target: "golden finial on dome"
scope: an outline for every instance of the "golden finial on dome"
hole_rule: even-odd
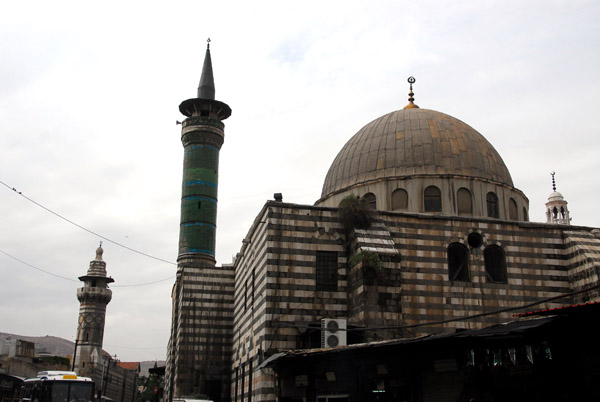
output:
[[[414,95],[413,91],[412,84],[416,82],[416,79],[412,76],[410,77],[409,77],[407,81],[409,82],[410,86],[409,99],[408,97],[409,103],[403,109],[419,108],[419,106],[415,104],[414,103]]]

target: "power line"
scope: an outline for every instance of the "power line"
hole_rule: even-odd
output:
[[[166,281],[171,280],[173,280],[177,277],[175,276],[170,276],[170,277],[154,281],[150,282],[142,283],[138,284],[120,285],[111,285],[111,287],[136,287],[150,285]]]
[[[520,310],[532,307],[544,303],[568,297],[598,289],[600,285],[594,285],[594,286],[574,292],[566,293],[543,299],[539,299],[533,302],[527,304],[499,309],[487,312],[470,315],[461,316],[443,320],[423,322],[415,324],[375,327],[353,328],[338,328],[338,331],[344,331],[348,332],[357,331],[357,332],[370,331],[400,329],[413,328],[425,326],[438,325],[458,321],[469,320],[485,316],[495,315],[506,312]],[[307,324],[303,324],[287,322],[279,322],[278,327],[292,327],[300,329],[317,330],[321,330],[321,327],[314,327]]]
[[[35,266],[24,261],[0,249],[0,253],[1,253],[29,267],[47,274],[58,278],[74,282],[80,282],[74,279],[62,276]],[[170,276],[170,277],[150,282],[136,284],[120,285],[111,285],[111,287],[136,287],[150,285],[166,281],[175,279],[175,276]]]
[[[15,188],[8,185],[0,180],[0,184],[1,184],[10,189],[22,197],[41,208],[65,221],[87,232],[111,243],[118,246],[141,255],[163,262],[173,265],[178,265],[171,261],[165,260],[137,250],[129,247],[97,233],[80,225],[73,221],[65,217],[37,202],[23,194]]]
[[[11,255],[7,253],[2,250],[0,250],[0,252],[13,259],[29,267],[34,269],[59,278],[64,279],[69,281],[78,282],[78,280],[74,280],[74,279],[62,276],[43,269],[37,267],[30,264]]]

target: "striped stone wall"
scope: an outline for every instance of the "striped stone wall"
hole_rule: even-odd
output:
[[[324,317],[345,317],[347,308],[346,287],[346,257],[344,251],[342,229],[334,210],[319,208],[302,209],[290,204],[268,203],[261,212],[247,236],[234,264],[236,276],[233,373],[232,380],[232,400],[248,400],[249,384],[252,384],[252,401],[275,400],[273,373],[266,369],[256,370],[260,363],[274,351],[301,347],[299,334],[307,330],[305,326]],[[315,262],[316,251],[330,251],[338,253],[338,291],[316,291]],[[252,365],[252,376],[247,375]]]
[[[596,229],[592,231],[581,231],[565,230],[564,235],[564,240],[566,248],[565,252],[569,260],[569,276],[573,291],[578,291],[596,285],[600,285],[600,231]],[[600,298],[600,291],[597,290],[590,294],[577,295],[574,301],[578,303]]]
[[[584,236],[587,256],[587,271],[591,272],[598,266],[597,257],[598,238],[587,236],[589,229],[535,223],[386,212],[376,212],[376,223],[369,229],[346,233],[334,208],[290,204],[270,201],[265,204],[247,235],[234,263],[235,281],[233,340],[231,375],[231,399],[264,401],[276,399],[275,379],[269,369],[258,369],[261,363],[278,351],[306,347],[311,333],[316,334],[322,318],[344,318],[348,320],[348,335],[360,333],[364,342],[455,331],[460,328],[479,328],[514,319],[515,310],[485,315],[505,308],[525,306],[524,310],[557,307],[574,301],[569,297],[534,305],[536,301],[569,293],[594,282],[593,278],[584,283],[574,281],[570,272],[577,263],[572,248],[577,234]],[[316,261],[318,251],[337,252],[337,289],[324,291],[318,288]],[[468,251],[469,280],[450,282],[448,270],[448,246],[453,243],[463,243]],[[486,273],[483,250],[494,245],[501,247],[506,259],[506,282],[492,282]],[[369,272],[362,261],[355,262],[354,256],[362,252],[375,252],[381,264],[374,272]],[[483,241],[480,247],[471,247],[468,243],[469,233],[478,233]],[[472,315],[482,315],[474,319],[462,318]],[[565,228],[573,232],[566,235]]]
[[[385,218],[402,258],[402,319],[404,325],[421,324],[425,322],[433,322],[489,312],[509,307],[524,305],[542,299],[570,292],[561,232],[559,228],[546,225],[460,218],[447,219],[390,215]],[[514,311],[486,316],[471,320],[462,320],[439,325],[427,325],[407,330],[407,335],[421,335],[452,331],[456,328],[479,328],[500,322],[512,320]],[[447,247],[454,242],[466,245],[469,250],[469,265],[470,281],[449,281]],[[487,280],[484,265],[483,250],[490,245],[502,246],[506,257],[507,283],[494,283]],[[471,232],[478,232],[484,240],[480,248],[473,248],[468,245],[467,238]],[[555,307],[569,301],[568,299],[535,306],[535,309]]]
[[[166,383],[171,385],[171,389],[166,389],[169,396],[181,396],[199,394],[226,397],[229,392],[229,373],[231,358],[231,338],[233,331],[233,307],[234,282],[233,267],[229,266],[216,267],[212,266],[196,266],[189,261],[180,260],[177,279],[173,292],[173,316],[166,372]]]

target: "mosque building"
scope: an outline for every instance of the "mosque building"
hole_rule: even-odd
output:
[[[166,372],[166,398],[204,394],[217,401],[273,401],[277,399],[277,378],[264,361],[279,352],[294,349],[326,348],[474,329],[512,320],[521,305],[544,309],[599,299],[597,289],[585,290],[599,284],[600,262],[600,230],[571,224],[567,203],[554,185],[546,206],[548,220],[544,223],[529,222],[529,198],[515,187],[509,171],[498,152],[478,131],[450,115],[416,106],[410,77],[409,102],[405,107],[372,120],[350,138],[338,154],[327,173],[320,197],[313,206],[285,202],[278,193],[260,209],[232,264],[217,266],[214,258],[217,204],[218,155],[224,140],[224,120],[231,115],[231,108],[215,99],[210,51],[208,47],[197,97],[182,102],[182,140],[184,148],[180,241],[177,276],[172,295],[173,313]]]

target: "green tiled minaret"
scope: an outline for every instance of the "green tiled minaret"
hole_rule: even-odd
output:
[[[215,401],[229,400],[228,391],[231,349],[231,333],[233,310],[234,276],[233,267],[216,266],[215,249],[219,153],[224,140],[224,125],[222,121],[231,115],[231,109],[225,103],[215,100],[215,90],[210,50],[207,46],[197,97],[183,101],[178,108],[186,118],[182,124],[181,138],[184,148],[180,230],[177,274],[172,293],[172,320],[165,375],[166,392],[165,400],[170,401],[175,397],[203,394]]]
[[[181,207],[180,235],[179,244],[179,258],[187,258],[191,253],[214,259],[216,230],[218,174],[219,153],[224,140],[224,124],[221,122],[232,114],[229,106],[222,102],[215,100],[215,90],[209,44],[207,46],[205,58],[198,90],[197,97],[183,101],[179,107],[180,112],[187,117],[183,122],[181,139],[184,147],[184,160]]]

